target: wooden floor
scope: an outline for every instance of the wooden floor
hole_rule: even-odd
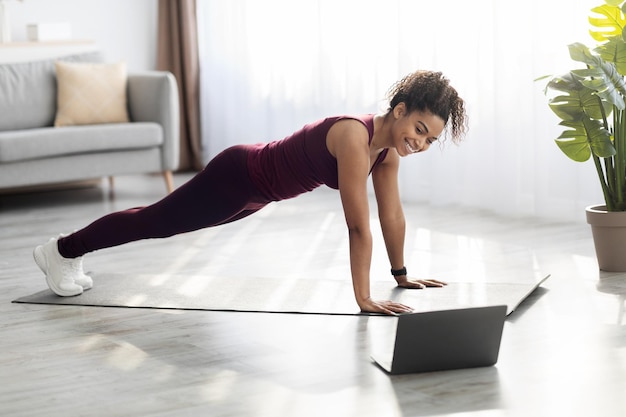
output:
[[[532,219],[510,219],[482,211],[408,205],[407,264],[413,276],[481,280],[505,270],[551,273],[551,278],[506,320],[499,361],[495,367],[390,377],[372,363],[368,353],[394,319],[385,317],[186,311],[16,304],[12,300],[47,288],[43,277],[32,260],[32,248],[61,232],[71,231],[110,211],[151,203],[163,195],[164,189],[160,176],[117,177],[113,198],[107,186],[0,197],[0,416],[8,416],[404,416],[583,416],[622,417],[626,415],[626,314],[624,310],[625,276],[598,273],[588,226],[583,222],[565,223]],[[231,225],[161,240],[138,242],[88,255],[85,259],[86,270],[133,273],[219,274],[236,280],[240,276],[349,280],[346,231],[336,192],[322,189],[299,198],[273,205],[253,217]],[[379,230],[374,228],[376,242],[373,269],[377,280],[391,280]],[[174,182],[178,185],[188,177],[177,175]]]

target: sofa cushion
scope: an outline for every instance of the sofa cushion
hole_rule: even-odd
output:
[[[55,118],[57,93],[55,70],[55,59],[30,62],[7,64],[0,65],[0,131],[35,128],[52,126]],[[102,59],[99,53],[93,52],[59,58],[64,61],[77,62],[98,62]]]
[[[150,122],[130,123],[63,127],[59,128],[54,127],[0,132],[0,163],[36,159],[64,155],[157,147],[163,144],[163,133],[162,128],[159,124]]]
[[[109,123],[121,123],[129,121],[127,106],[126,91],[127,76],[126,71],[126,64],[122,62],[111,64],[89,63],[73,63],[58,61],[56,65],[57,87],[57,112],[55,120],[55,127],[64,126]]]

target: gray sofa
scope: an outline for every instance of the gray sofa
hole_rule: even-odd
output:
[[[172,73],[156,71],[141,73],[129,73],[127,83],[127,98],[130,123],[121,123],[59,127],[53,127],[56,110],[56,84],[54,60],[0,65],[0,190],[81,181],[126,174],[163,173],[168,193],[173,190],[172,171],[178,167],[179,151],[179,105],[176,81]],[[99,54],[90,53],[60,59],[71,61],[99,62]]]

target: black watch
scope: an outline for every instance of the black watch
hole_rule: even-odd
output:
[[[400,269],[396,269],[398,270],[391,269],[391,273],[394,277],[396,276],[400,276],[407,275],[407,270],[405,266],[404,266]]]

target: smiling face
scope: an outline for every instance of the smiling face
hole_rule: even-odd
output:
[[[432,143],[436,141],[443,131],[446,123],[439,117],[427,111],[415,111],[407,113],[405,104],[400,102],[393,110],[394,122],[392,128],[392,136],[393,144],[399,155],[403,157],[416,153],[426,151]]]

